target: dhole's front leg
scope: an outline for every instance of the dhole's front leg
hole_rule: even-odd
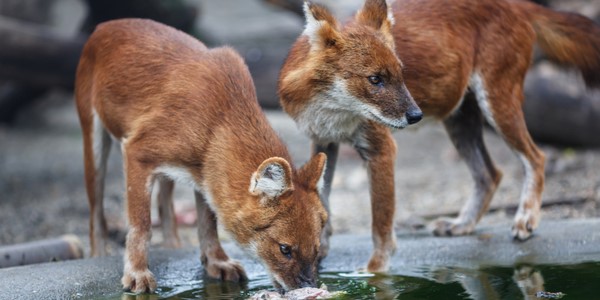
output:
[[[389,129],[381,125],[371,122],[366,125],[364,133],[361,137],[354,141],[354,146],[367,164],[370,186],[372,214],[372,235],[374,246],[374,251],[370,259],[367,267],[367,271],[372,272],[380,272],[387,271],[390,258],[396,250],[396,237],[394,231],[395,198],[394,181],[394,172],[396,152],[396,145]]]
[[[327,256],[329,248],[329,239],[332,234],[331,216],[329,204],[329,197],[331,190],[331,186],[336,165],[337,158],[339,150],[339,143],[331,143],[324,145],[313,143],[313,155],[322,152],[326,154],[327,158],[326,168],[323,177],[323,185],[320,194],[321,202],[327,211],[328,215],[327,221],[321,234],[319,254],[319,260],[321,260]]]
[[[239,282],[247,280],[247,276],[243,268],[240,263],[229,258],[223,249],[218,238],[217,225],[217,219],[215,215],[200,192],[196,191],[195,195],[198,219],[198,237],[200,245],[201,255],[201,261],[209,277],[229,281]]]
[[[129,224],[129,231],[127,235],[126,246],[126,250],[124,258],[124,273],[122,279],[123,288],[136,293],[153,292],[156,288],[156,282],[154,276],[148,268],[148,258],[147,260],[148,247],[151,236],[151,217],[150,215],[152,187],[151,182],[151,174],[152,170],[148,165],[141,162],[129,155],[125,146],[123,153],[126,176],[127,202],[127,212]]]

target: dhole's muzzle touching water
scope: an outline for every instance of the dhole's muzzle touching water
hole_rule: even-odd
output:
[[[461,157],[465,160],[475,182],[474,192],[455,219],[438,219],[433,232],[438,235],[459,235],[471,233],[479,220],[487,211],[492,197],[500,182],[502,175],[489,156],[483,141],[482,132],[484,119],[499,133],[524,163],[525,178],[512,232],[515,239],[526,240],[539,224],[541,200],[544,183],[544,156],[529,136],[522,112],[524,78],[532,58],[533,47],[536,41],[549,58],[579,70],[589,87],[600,87],[600,27],[591,20],[576,14],[557,12],[524,0],[394,0],[391,7],[383,0],[367,0],[353,19],[343,26],[321,5],[305,2],[306,28],[294,44],[282,68],[279,80],[279,94],[282,107],[297,123],[299,128],[312,139],[314,153],[325,152],[328,158],[322,200],[327,207],[340,142],[351,143],[366,162],[370,181],[374,251],[367,266],[368,271],[385,271],[396,246],[393,224],[395,211],[394,168],[396,146],[389,128],[401,128],[420,120],[423,115],[441,120]],[[331,227],[329,221],[323,232],[321,255],[326,255]]]
[[[126,189],[128,231],[124,261],[123,287],[136,292],[150,292],[156,289],[155,278],[148,268],[148,245],[151,237],[150,200],[154,183],[159,182],[158,202],[165,225],[164,235],[168,243],[174,246],[179,244],[173,216],[172,195],[174,180],[194,186],[198,215],[198,232],[202,262],[208,276],[225,280],[240,281],[247,278],[242,266],[224,253],[217,235],[217,219],[237,242],[262,262],[272,277],[274,285],[284,290],[316,285],[316,270],[319,254],[321,232],[328,216],[319,199],[319,182],[323,175],[326,158],[324,154],[316,155],[300,169],[294,168],[286,148],[268,123],[257,102],[253,81],[241,57],[231,48],[208,49],[200,41],[172,28],[149,20],[125,19],[100,24],[85,45],[77,71],[75,97],[83,133],[84,145],[85,179],[91,212],[90,235],[92,256],[104,255],[107,226],[103,212],[103,192],[107,158],[112,140],[120,141],[123,155]]]

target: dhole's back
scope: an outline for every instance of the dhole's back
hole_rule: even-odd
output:
[[[206,153],[213,135],[218,130],[240,130],[236,137],[236,144],[241,147],[264,147],[265,157],[248,158],[259,163],[266,157],[277,156],[288,158],[279,140],[263,118],[256,117],[263,114],[257,102],[251,76],[241,57],[233,50],[228,47],[209,49],[193,38],[172,28],[165,28],[152,21],[128,19],[104,23],[98,27],[83,51],[82,60],[78,69],[77,99],[80,109],[85,109],[90,118],[96,113],[111,134],[119,140],[132,136],[140,137],[164,144],[164,140],[171,140],[172,146],[160,153],[148,152],[144,155],[168,155],[182,160],[193,159],[197,165],[199,157],[186,157],[186,153],[179,153],[177,144],[197,144],[201,149],[195,153]],[[262,141],[257,141],[256,136],[246,135],[247,130],[260,131]],[[176,132],[185,132],[188,134],[172,135]],[[221,141],[222,148],[228,141]],[[135,49],[130,46],[136,44]]]

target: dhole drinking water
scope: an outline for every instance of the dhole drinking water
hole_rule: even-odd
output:
[[[83,133],[85,178],[91,213],[90,236],[92,256],[104,255],[107,226],[103,212],[103,191],[107,159],[112,139],[120,142],[123,155],[129,230],[127,237],[122,282],[124,288],[138,293],[156,290],[155,278],[148,268],[148,245],[151,235],[150,221],[151,197],[154,181],[159,183],[158,201],[166,222],[172,225],[163,233],[173,246],[179,243],[173,224],[172,195],[174,180],[194,187],[198,216],[198,232],[202,262],[208,276],[233,281],[245,280],[246,275],[241,265],[228,257],[222,248],[217,235],[217,220],[230,232],[237,243],[260,259],[271,275],[274,285],[284,290],[316,285],[316,270],[321,230],[328,216],[319,199],[318,190],[326,159],[324,154],[316,155],[300,169],[294,168],[286,147],[269,125],[257,102],[253,81],[244,61],[233,49],[225,47],[209,49],[195,39],[170,27],[149,20],[125,19],[100,24],[85,45],[77,71],[75,97]]]

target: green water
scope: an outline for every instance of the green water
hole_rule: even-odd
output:
[[[552,265],[506,267],[489,267],[477,270],[454,268],[434,268],[412,269],[405,275],[380,275],[367,278],[363,277],[348,277],[348,273],[321,273],[319,282],[327,285],[330,291],[345,291],[345,295],[336,299],[549,299],[536,297],[536,293],[540,291],[565,294],[561,299],[600,299],[600,262],[564,266]],[[253,279],[244,285],[214,281],[202,281],[192,282],[185,286],[160,287],[155,295],[136,296],[124,294],[114,299],[245,299],[261,289],[272,289],[269,279],[265,276]]]

